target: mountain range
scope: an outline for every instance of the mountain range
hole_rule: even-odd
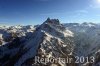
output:
[[[90,23],[85,22],[80,24],[81,23],[67,23],[61,24],[59,20],[57,19],[52,19],[48,18],[43,24],[34,26],[30,25],[24,26],[19,25],[15,26],[0,26],[0,66],[100,66],[100,24]],[[36,59],[36,57],[41,58],[54,58],[52,59],[60,58],[72,58],[71,63],[65,63],[61,62],[57,59],[56,62],[57,63],[47,62],[39,62],[35,63]],[[79,63],[76,63],[77,59]],[[88,57],[88,61],[87,63],[87,59]],[[44,61],[43,59],[42,61]]]

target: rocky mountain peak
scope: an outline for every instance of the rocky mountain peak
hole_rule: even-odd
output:
[[[69,30],[68,30],[62,25],[58,19],[53,19],[47,18],[47,20],[41,25],[36,29],[40,28],[39,29],[52,35],[57,37],[61,37],[64,36],[62,37],[69,36],[73,36],[73,33]]]
[[[53,19],[47,18],[47,20],[42,24],[40,28],[45,29],[49,29],[47,30],[51,29],[54,29],[60,31],[65,31],[66,29],[60,22],[58,19]]]
[[[99,33],[99,29],[95,29],[95,30],[90,27],[89,28],[81,25],[82,24],[74,23],[70,23],[66,24],[67,26],[67,27],[59,23],[61,22],[57,19],[52,19],[48,18],[43,24],[39,25],[36,26],[36,30],[33,26],[27,25],[29,26],[17,26],[19,27],[13,26],[15,28],[10,28],[10,27],[5,30],[1,28],[0,29],[0,44],[2,43],[2,38],[7,35],[7,38],[10,35],[9,32],[16,32],[11,34],[12,35],[10,40],[9,42],[8,39],[6,39],[7,41],[8,42],[3,45],[0,45],[0,62],[0,66],[55,66],[80,66],[80,64],[75,64],[74,61],[76,55],[79,56],[88,56],[88,55],[92,56],[92,55],[96,56],[96,59],[95,64],[99,64],[97,65],[92,65],[94,66],[98,66],[100,65],[99,61],[100,63],[99,57],[100,59],[100,51],[96,52],[98,50],[100,50],[100,45],[99,47],[100,41],[100,37],[94,35],[97,34],[97,30]],[[53,63],[47,62],[46,65],[42,63],[39,63],[35,64],[34,61],[36,56],[37,56],[41,58],[66,58],[68,57],[73,59],[72,62],[72,64],[59,62],[57,61],[56,65],[55,63]],[[84,66],[93,66],[91,65],[87,65],[87,64]],[[89,25],[86,23],[84,23],[84,25]],[[15,35],[18,35],[19,32],[20,37]],[[6,32],[8,32],[7,34],[3,34]],[[71,31],[72,29],[73,31],[73,32]],[[85,30],[85,32],[82,31]],[[14,38],[12,38],[13,35]],[[95,43],[95,47],[94,45]]]
[[[48,19],[44,22],[46,23],[58,25],[60,25],[60,21],[58,19],[54,19],[46,18]]]

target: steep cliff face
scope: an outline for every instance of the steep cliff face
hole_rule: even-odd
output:
[[[73,33],[71,31],[64,29],[66,28],[62,26],[57,19],[53,19],[49,20],[48,19],[41,25],[36,30],[37,32],[40,31],[43,33],[43,36],[41,40],[42,40],[40,44],[39,45],[39,49],[38,47],[37,53],[35,57],[44,58],[59,58],[60,57],[67,58],[67,56],[73,52],[73,41],[68,40],[73,37]],[[61,62],[56,63],[52,63],[48,62],[47,63],[43,62],[44,63],[39,62],[41,63],[37,62],[36,65],[34,61],[37,59],[33,59],[34,57],[33,55],[33,57],[27,60],[23,65],[31,65],[32,63],[32,66],[45,66],[46,63],[47,66],[51,66],[52,64],[57,65],[62,65],[62,66],[67,64],[63,63],[59,63]],[[65,39],[68,39],[66,42],[65,44]]]
[[[36,26],[38,27],[33,27],[29,25],[30,26],[14,26],[6,28],[0,28],[0,40],[4,43],[2,44],[1,42],[0,49],[0,66],[93,66],[99,66],[100,64],[100,44],[100,38],[99,33],[100,33],[99,29],[100,29],[99,25],[92,23],[82,23],[84,24],[73,23],[69,24],[69,23],[62,25],[64,24],[60,24],[60,21],[57,19],[52,19],[48,18],[43,24]],[[93,56],[95,59],[93,63],[75,63],[76,59],[75,56],[76,56],[82,57],[80,56],[88,57],[86,56],[90,57]],[[9,38],[10,37],[11,37],[10,40],[6,39],[8,40],[7,42],[4,40],[4,36]],[[89,60],[90,62],[90,59]]]
[[[74,41],[70,41],[69,38],[73,37],[73,33],[70,31],[65,29],[65,27],[64,27],[60,24],[58,19],[52,19],[48,20],[48,18],[44,23],[37,28],[36,29],[32,35],[27,38],[27,35],[26,37],[23,41],[22,39],[21,41],[22,37],[18,37],[13,40],[9,43],[5,45],[0,47],[0,60],[1,58],[0,63],[3,66],[28,66],[33,64],[34,65],[35,65],[34,62],[30,63],[31,62],[27,60],[31,59],[34,60],[33,58],[36,56],[43,57],[44,57],[44,56],[48,58],[53,57],[57,57],[66,56],[72,52],[73,50],[73,46],[72,44],[68,44]],[[68,43],[65,43],[65,39],[69,39],[66,42]],[[61,64],[63,65],[65,64],[59,63],[61,66]]]

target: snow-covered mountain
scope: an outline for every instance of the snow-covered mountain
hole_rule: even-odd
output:
[[[5,44],[5,42],[9,42],[13,39],[17,37],[22,37],[23,36],[24,37],[30,33],[33,33],[35,29],[35,27],[30,25],[25,26],[17,25],[15,26],[1,26],[0,29],[0,45],[3,44]]]
[[[100,24],[91,23],[87,23],[85,22],[80,24],[78,23],[69,23],[63,24],[67,29],[71,30],[74,34],[74,40],[75,46],[76,46],[74,51],[75,53],[75,55],[82,56],[94,56],[99,49],[100,51],[100,40],[99,42],[100,38]],[[99,56],[100,58],[100,53]],[[91,64],[90,66],[92,66]],[[95,64],[94,66],[96,66]]]
[[[26,35],[26,37],[23,41],[22,39],[21,41],[22,37],[18,37],[12,40],[11,42],[0,47],[0,60],[1,58],[0,64],[3,66],[28,66],[31,64],[27,64],[29,59],[33,58],[37,55],[41,55],[41,56],[43,55],[39,53],[39,51],[48,57],[49,57],[49,52],[52,57],[58,55],[58,57],[62,55],[66,55],[71,53],[73,50],[68,42],[66,44],[64,39],[69,37],[73,37],[73,33],[69,30],[66,30],[65,27],[64,27],[60,24],[58,19],[47,19],[43,24],[36,28],[36,29],[31,36],[27,37]],[[22,29],[19,27],[19,28],[17,26],[18,30]],[[12,30],[17,28],[15,27],[13,27]],[[35,63],[33,62],[32,62],[31,65]],[[69,46],[71,48],[66,48]],[[62,49],[64,48],[67,50]],[[58,51],[59,49],[59,53]]]
[[[89,66],[95,66],[100,65],[100,43],[99,45],[100,41],[100,28],[98,24],[90,23],[86,23],[86,22],[81,24],[77,23],[71,23],[61,24],[59,20],[57,19],[52,19],[48,18],[43,24],[36,26],[35,27],[30,25],[26,26],[19,26],[21,25],[16,26],[2,27],[0,29],[0,45],[1,43],[0,50],[0,66],[82,66],[80,65]],[[94,60],[94,63],[84,63],[80,64],[75,63],[75,56],[85,56],[83,57],[90,56],[88,57],[93,56],[97,59]],[[35,61],[36,57],[43,58],[52,58],[56,59],[56,63],[48,62],[42,62],[45,60],[41,60],[42,63],[37,62],[36,64]],[[60,60],[56,58],[68,58],[68,57],[72,58],[71,63],[65,63],[61,61],[58,61]]]

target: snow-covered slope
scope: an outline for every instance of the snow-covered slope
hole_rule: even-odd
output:
[[[67,29],[71,30],[74,34],[74,38],[75,48],[74,53],[75,51],[75,55],[82,56],[93,56],[97,55],[95,54],[99,49],[100,51],[100,40],[99,42],[100,38],[100,25],[99,24],[91,23],[85,23],[87,22],[81,24],[77,23],[69,23],[63,24]]]
[[[1,26],[0,29],[0,40],[1,38],[0,43],[1,41],[0,45],[5,44],[5,42],[9,42],[13,39],[17,37],[23,37],[21,36],[25,37],[27,34],[32,33],[34,32],[35,28],[35,27],[30,25],[26,26],[23,26],[17,25],[15,26],[6,26],[8,27],[4,26]]]
[[[0,50],[0,66],[82,66],[80,65],[89,66],[99,66],[100,64],[100,40],[100,25],[92,23],[86,23],[86,22],[81,24],[77,23],[74,23],[60,24],[60,21],[57,19],[51,19],[49,18],[42,24],[34,27],[30,25],[26,26],[19,26],[21,25],[16,26],[2,27],[0,29],[0,39],[1,43]],[[68,57],[72,58],[71,63],[65,63],[61,62],[57,59],[56,61],[57,63],[48,62],[44,63],[39,63],[39,62],[35,64],[35,57],[37,56],[41,58],[68,58]],[[93,56],[96,58],[94,62],[94,63],[90,64],[92,63],[76,64],[75,61],[75,56],[85,56],[83,57],[89,56]],[[5,39],[6,38],[8,39]]]
[[[66,30],[65,27],[63,27],[60,23],[58,19],[47,19],[43,24],[36,28],[36,29],[33,34],[30,35],[32,36],[27,37],[27,34],[26,37],[23,41],[22,39],[21,41],[22,37],[18,37],[11,41],[10,43],[6,44],[5,45],[0,47],[0,64],[3,66],[30,66],[35,65],[34,62],[31,62],[31,64],[28,60],[33,58],[37,55],[45,56],[50,57],[50,56],[53,57],[67,56],[69,54],[73,51],[73,46],[72,44],[68,44],[73,41],[70,41],[69,40],[65,41],[65,39],[69,39],[69,38],[73,37],[73,33],[69,30]],[[62,65],[64,64],[60,63],[58,64]],[[16,29],[16,27],[12,28],[15,29]],[[39,66],[41,66],[40,64]],[[67,50],[64,50],[65,49]],[[40,54],[41,53],[43,54]],[[4,60],[5,59],[7,60]]]

